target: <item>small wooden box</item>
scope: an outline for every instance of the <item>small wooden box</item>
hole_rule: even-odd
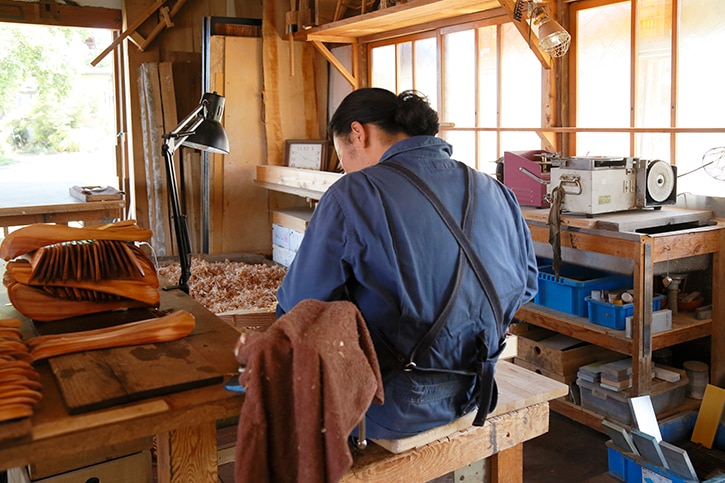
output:
[[[610,358],[617,354],[612,351],[561,334],[549,335],[548,331],[542,332],[533,331],[527,335],[522,334],[518,335],[517,357],[547,371],[563,376],[575,375],[580,367],[595,361]]]

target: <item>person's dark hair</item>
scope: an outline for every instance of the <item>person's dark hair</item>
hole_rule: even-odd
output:
[[[393,92],[379,88],[362,88],[352,92],[343,99],[331,119],[328,126],[328,137],[344,135],[351,133],[351,124],[356,121],[362,124],[375,124],[385,132],[391,134],[405,133],[410,136],[421,135],[435,135],[439,129],[439,120],[436,111],[431,108],[427,99],[423,94],[412,90],[407,90],[396,96]]]

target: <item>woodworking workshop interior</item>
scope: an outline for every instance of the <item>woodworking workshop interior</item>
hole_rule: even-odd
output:
[[[725,0],[3,0],[0,14],[0,483],[725,483]]]

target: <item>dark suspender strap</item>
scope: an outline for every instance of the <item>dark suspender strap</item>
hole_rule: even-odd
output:
[[[484,265],[468,237],[464,234],[461,228],[439,198],[418,175],[408,168],[400,164],[391,161],[387,161],[379,164],[393,169],[408,179],[412,184],[418,188],[434,207],[445,223],[464,252],[476,275],[491,306],[498,331],[499,340],[501,340],[500,330],[504,328],[502,306],[494,285]],[[471,167],[465,166],[470,174]]]
[[[473,217],[467,221],[469,204],[475,205],[469,198],[464,215],[464,224],[469,232],[469,236],[466,235],[442,202],[422,179],[407,167],[397,163],[388,161],[380,164],[394,170],[405,177],[427,198],[451,232],[468,260],[491,306],[497,330],[498,340],[503,341],[501,331],[505,329],[503,322],[503,312],[499,298],[489,274],[471,242],[470,237]],[[477,341],[478,345],[478,358],[473,371],[426,368],[415,366],[408,368],[428,372],[446,372],[477,376],[476,385],[478,411],[472,423],[476,426],[482,426],[487,416],[497,404],[497,386],[494,378],[496,361],[505,344],[501,343],[493,357],[488,357],[488,348],[484,337],[479,336]],[[452,297],[446,307],[426,335],[416,346],[409,359],[409,364],[411,364],[417,351],[423,349],[427,350],[443,326],[453,306],[454,299]],[[465,166],[467,183],[467,196],[474,195],[474,200],[477,193],[473,185],[474,178],[471,167]],[[460,284],[463,271],[459,265],[456,284]],[[460,287],[456,287],[456,293]]]
[[[415,364],[417,354],[427,351],[447,321],[456,303],[462,282],[464,271],[464,255],[460,247],[456,266],[454,286],[446,304],[428,331],[418,342],[410,353],[408,361],[408,369],[412,368]],[[464,196],[464,203],[463,224],[470,237],[473,225],[472,220],[475,219],[475,214],[471,216],[471,207],[476,205],[471,200],[475,201],[477,194],[473,188],[471,177],[467,171],[466,173],[467,189]]]

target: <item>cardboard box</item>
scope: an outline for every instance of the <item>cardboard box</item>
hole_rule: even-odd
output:
[[[282,247],[273,243],[272,250],[273,261],[274,261],[286,267],[289,267],[295,257],[297,252],[288,248]]]

